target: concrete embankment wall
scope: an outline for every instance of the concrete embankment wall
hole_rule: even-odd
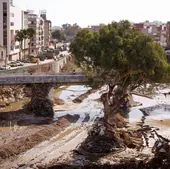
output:
[[[61,58],[58,60],[50,63],[39,65],[37,65],[30,67],[30,71],[32,71],[34,73],[48,73],[46,74],[51,73],[57,73],[61,72],[61,69],[67,64],[67,60],[68,61],[70,56],[66,56],[62,58]]]
[[[3,72],[3,74],[5,73],[9,74],[13,73],[26,74],[33,72],[31,73],[44,73],[48,74],[53,73],[57,73],[61,72],[61,70],[64,66],[65,65],[66,65],[68,60],[71,60],[71,56],[68,55],[68,56],[63,57],[56,61],[51,61],[51,62],[38,65],[36,64],[31,66],[18,68],[19,69],[14,69],[6,71],[1,71],[1,75]]]

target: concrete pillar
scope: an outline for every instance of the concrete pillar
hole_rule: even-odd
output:
[[[53,106],[53,102],[52,97],[49,97],[52,95],[52,91],[53,89],[51,84],[31,84],[30,87],[31,87],[32,95],[30,103],[28,103],[27,107],[28,111],[38,116],[49,117],[53,117],[54,113]]]

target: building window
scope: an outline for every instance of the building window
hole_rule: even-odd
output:
[[[13,17],[14,17],[14,13],[10,13],[10,16]]]
[[[14,49],[19,49],[19,45],[18,45],[14,47],[16,48]]]
[[[32,51],[33,52],[34,52],[33,48]]]
[[[10,26],[14,26],[14,22],[12,22],[11,21]]]
[[[32,43],[32,46],[34,46],[34,43]]]
[[[7,46],[7,39],[8,38],[4,37],[3,42],[4,46]]]
[[[13,5],[13,0],[10,0],[10,5],[14,6]]]
[[[7,3],[5,2],[3,2],[3,46],[5,46],[6,48],[7,44],[7,15],[8,17],[7,12]]]
[[[4,24],[3,27],[4,31],[5,30],[7,29],[7,25]]]
[[[1,51],[1,58],[3,58],[3,51]]]
[[[15,34],[17,34],[19,31],[20,30],[15,30]]]
[[[7,13],[5,11],[3,14],[4,17],[7,17]]]
[[[4,11],[7,10],[7,3],[5,2],[3,2],[3,9]]]

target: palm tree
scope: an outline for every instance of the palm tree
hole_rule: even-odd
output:
[[[18,41],[19,43],[20,49],[19,56],[19,60],[21,60],[21,54],[23,46],[22,43],[23,45],[24,35],[23,30],[19,30],[21,31],[18,31],[15,37],[15,41]]]
[[[29,56],[30,54],[30,50],[31,44],[31,40],[34,36],[36,33],[34,29],[32,28],[28,28],[27,31],[27,37],[30,41],[29,42]]]

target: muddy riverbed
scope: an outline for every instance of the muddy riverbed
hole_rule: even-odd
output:
[[[126,149],[125,151],[114,154],[110,154],[95,161],[92,161],[79,154],[75,154],[74,152],[78,147],[86,138],[93,123],[97,119],[103,117],[102,104],[98,101],[102,93],[103,89],[91,94],[81,103],[73,103],[73,100],[80,95],[91,89],[84,86],[69,86],[71,87],[63,88],[64,90],[60,92],[59,98],[64,100],[64,104],[54,106],[55,111],[55,115],[53,120],[38,118],[31,115],[23,114],[22,111],[17,111],[21,108],[21,104],[15,103],[19,106],[15,108],[15,113],[12,109],[7,108],[8,112],[7,111],[3,113],[8,113],[11,118],[11,120],[7,119],[3,119],[3,125],[1,121],[0,136],[1,137],[0,144],[0,168],[4,169],[17,168],[23,169],[30,168],[49,168],[53,166],[61,165],[80,166],[88,166],[98,164],[102,165],[109,164],[118,164],[122,161],[137,159],[141,160],[154,157],[151,149],[154,143],[154,139],[151,139],[149,147],[145,147],[142,152],[132,149]],[[142,103],[142,105],[131,109],[130,114],[127,114],[127,120],[129,123],[129,128],[137,129],[141,127],[141,122],[142,122],[146,125],[157,128],[159,133],[165,137],[170,139],[170,133],[169,129],[170,123],[170,110],[164,108],[164,104],[168,105],[170,102],[163,94],[158,94],[152,99],[146,98],[141,96],[133,95],[133,99],[138,102]],[[159,104],[163,107],[156,107],[151,110],[146,107],[153,107]],[[146,108],[147,114],[143,112],[142,108]],[[0,117],[3,117],[2,113],[1,111]],[[143,118],[145,118],[144,122],[143,122]]]

